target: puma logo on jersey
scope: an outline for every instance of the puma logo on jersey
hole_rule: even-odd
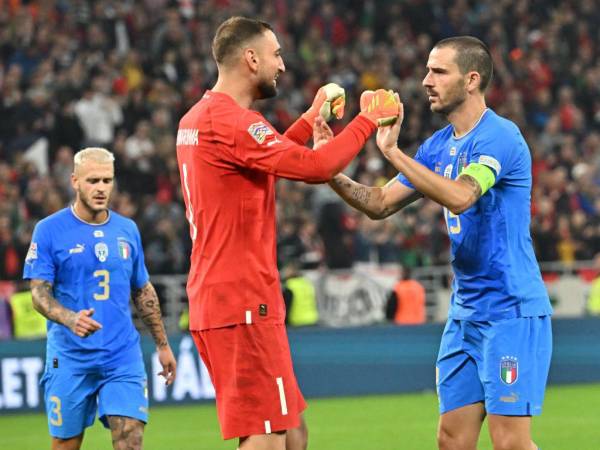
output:
[[[178,130],[177,135],[176,145],[198,145],[198,139],[199,129],[188,129],[184,128]]]
[[[270,146],[271,146],[278,143],[280,143],[283,141],[279,140],[276,136],[274,139],[270,141],[265,145]]]
[[[84,244],[75,244],[77,245],[73,248],[69,249],[69,254],[82,253],[84,250]]]

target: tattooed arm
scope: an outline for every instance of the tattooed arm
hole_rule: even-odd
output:
[[[159,359],[163,369],[159,374],[165,376],[167,386],[174,381],[176,374],[176,362],[170,347],[168,341],[161,315],[159,300],[156,292],[152,284],[148,282],[142,288],[138,289],[133,292],[133,303],[139,315],[146,326],[149,330],[157,347]]]
[[[462,174],[455,180],[441,176],[404,153],[397,147],[397,141],[400,130],[399,123],[388,127],[379,127],[377,134],[377,143],[378,147],[387,160],[413,184],[416,190],[456,214],[460,214],[468,209],[479,199],[483,192],[480,183],[470,175]],[[485,181],[489,181],[492,176],[491,184],[493,184],[493,174],[491,170]]]
[[[72,332],[81,337],[86,337],[103,327],[90,317],[95,313],[93,308],[76,312],[70,309],[66,308],[55,299],[52,294],[52,284],[48,281],[36,279],[32,279],[30,283],[33,305],[35,309],[49,320],[50,320],[68,327]]]
[[[352,180],[348,177],[342,174],[337,174],[329,183],[333,190],[347,203],[358,210],[365,213],[372,219],[376,220],[385,218],[403,208],[423,196],[420,193],[399,183],[395,178],[382,187],[371,187],[363,185]]]
[[[162,320],[159,301],[157,294],[152,284],[148,281],[142,288],[138,289],[133,292],[133,303],[140,317],[150,332],[153,338],[157,348],[168,346],[168,342],[166,332]]]

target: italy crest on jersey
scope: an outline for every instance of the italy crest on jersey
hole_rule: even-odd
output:
[[[100,262],[105,262],[108,256],[108,247],[104,242],[100,242],[95,245],[94,250],[95,254]]]
[[[507,356],[503,356],[500,360],[500,377],[503,383],[510,385],[514,384],[517,380],[518,376],[518,362],[516,357]]]
[[[130,257],[131,253],[131,249],[129,245],[125,240],[119,238],[118,243],[119,254],[122,259],[127,259]]]
[[[260,144],[263,144],[268,136],[275,134],[265,123],[261,121],[261,122],[254,123],[249,126],[248,131],[251,137],[255,140]]]

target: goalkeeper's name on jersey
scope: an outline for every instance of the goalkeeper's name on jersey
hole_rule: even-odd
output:
[[[183,129],[179,129],[177,133],[176,145],[198,145],[199,140],[198,139],[199,133],[199,129],[185,128]]]

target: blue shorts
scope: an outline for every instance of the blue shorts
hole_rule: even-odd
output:
[[[441,414],[473,403],[484,402],[486,413],[491,414],[513,416],[529,416],[541,414],[542,407],[552,351],[552,336],[550,316],[542,316],[480,322],[448,319],[442,338],[436,366],[436,382]]]
[[[109,428],[107,416],[121,416],[134,418],[146,423],[148,415],[147,381],[143,363],[141,361],[111,369],[101,369],[84,373],[75,373],[68,367],[53,368],[47,366],[40,383],[43,386],[50,436],[65,439],[80,435],[85,429],[93,424],[97,412],[105,427]]]

